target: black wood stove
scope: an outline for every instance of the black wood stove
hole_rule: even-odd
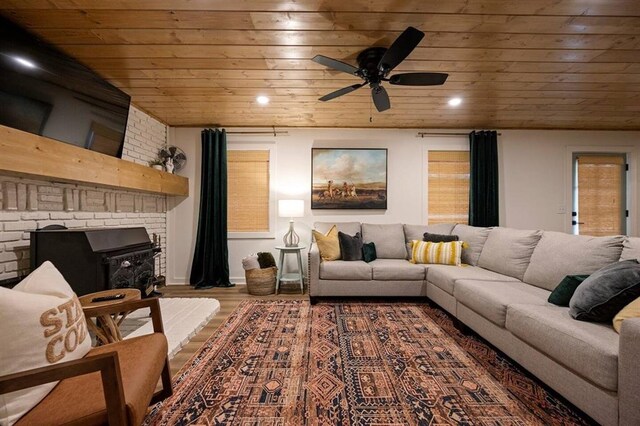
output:
[[[152,293],[155,270],[154,254],[160,251],[151,241],[145,227],[130,228],[66,229],[41,229],[31,232],[30,239],[31,270],[49,259],[62,274],[79,296],[108,289],[119,288],[138,288],[144,297]]]

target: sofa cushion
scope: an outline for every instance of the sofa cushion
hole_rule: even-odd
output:
[[[321,258],[325,261],[332,261],[340,259],[341,255],[337,229],[335,225],[330,228],[330,230],[324,234],[316,230],[311,230],[319,250]]]
[[[363,246],[362,238],[359,232],[353,236],[346,234],[342,232],[338,232],[339,246],[342,259],[346,261],[352,261],[363,260],[362,250]]]
[[[459,241],[441,242],[436,242],[438,243],[413,240],[412,245],[412,253],[410,262],[418,264],[441,264],[457,266],[461,266],[461,255],[463,242]]]
[[[531,257],[529,265],[526,270],[523,281],[552,291],[566,275],[588,275],[603,267],[619,260],[623,247],[623,236],[596,237],[565,234],[567,233],[545,231],[536,246]]]
[[[406,251],[403,224],[372,224],[362,223],[362,230],[364,242],[374,242],[376,247],[377,258],[402,259],[406,259]]]
[[[618,312],[628,304],[640,296],[640,265],[636,259],[616,262],[606,266],[594,273],[578,287],[570,301],[570,313],[573,318],[584,321],[610,322]]]
[[[374,280],[388,281],[405,280],[425,280],[425,268],[420,265],[415,265],[404,259],[376,259],[370,263],[372,270],[372,276]]]
[[[580,284],[589,276],[587,275],[567,275],[556,287],[549,296],[548,302],[558,306],[568,307],[571,298]]]
[[[465,279],[470,279],[482,281],[518,281],[514,278],[510,277],[487,270],[479,267],[467,266],[428,265],[427,280],[441,289],[452,295],[454,294],[454,284],[456,280]]]
[[[619,312],[616,315],[613,320],[613,326],[615,330],[619,333],[621,329],[622,324],[625,319],[636,318],[640,318],[640,298],[637,298],[626,306]]]
[[[612,391],[617,391],[618,373],[618,357],[619,337],[610,324],[587,323],[573,320],[570,316],[567,308],[559,307],[550,304],[539,306],[528,304],[513,304],[508,307],[506,327],[509,331],[528,344],[586,379],[599,386]]]
[[[621,252],[620,260],[636,259],[640,261],[640,238],[636,237],[624,237],[622,253]]]
[[[500,327],[505,327],[507,309],[509,305],[522,303],[534,305],[546,305],[549,292],[543,289],[520,282],[481,281],[471,280],[458,280],[455,284],[454,295],[458,302],[461,303]]]
[[[463,248],[462,257],[462,262],[469,265],[476,266],[484,245],[492,228],[470,226],[462,224],[456,224],[451,233],[458,235],[460,241],[464,241],[468,247]]]
[[[330,262],[321,262],[319,276],[320,279],[335,280],[372,280],[372,270],[371,265],[362,261],[347,261],[337,260]]]
[[[337,231],[345,233],[349,235],[354,235],[358,232],[361,232],[361,226],[360,222],[314,222],[314,229],[325,234],[335,225],[337,230]]]
[[[449,224],[418,225],[403,225],[405,237],[405,244],[407,251],[407,259],[411,259],[411,241],[416,240],[423,240],[425,232],[437,234],[450,235],[453,228],[454,228],[455,224],[451,223]]]
[[[542,231],[525,230],[521,230],[509,228],[497,227],[492,229],[484,245],[478,261],[478,265],[487,269],[522,280],[530,261],[531,256],[541,236]],[[558,280],[560,280],[564,274]]]
[[[377,259],[376,249],[375,247],[375,243],[371,242],[369,243],[364,243],[362,246],[362,252],[363,260],[368,263],[372,261]]]

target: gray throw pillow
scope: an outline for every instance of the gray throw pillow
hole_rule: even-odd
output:
[[[342,232],[338,232],[338,236],[340,249],[342,260],[347,261],[353,261],[362,260],[362,252],[363,242],[361,234],[359,232],[354,235],[356,236],[351,236]]]
[[[640,296],[640,265],[636,259],[617,262],[606,266],[591,275],[577,288],[570,301],[570,315],[577,320],[600,322],[610,322],[618,312],[628,304]]]
[[[457,235],[451,235],[437,234],[426,232],[423,235],[423,241],[428,242],[446,242],[459,241],[459,236]]]

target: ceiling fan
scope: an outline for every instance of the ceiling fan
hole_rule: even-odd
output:
[[[389,48],[377,47],[370,47],[361,52],[357,57],[358,67],[321,55],[317,55],[311,60],[327,67],[362,78],[364,82],[345,87],[319,98],[320,101],[328,101],[356,90],[368,84],[371,88],[372,98],[377,110],[381,112],[390,108],[390,100],[385,88],[380,84],[387,81],[393,85],[420,86],[443,85],[449,75],[445,73],[406,73],[396,74],[389,77],[389,73],[401,63],[417,46],[425,35],[423,32],[413,27],[408,27],[392,44]]]

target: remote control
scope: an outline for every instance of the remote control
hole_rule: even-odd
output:
[[[109,296],[96,297],[91,300],[92,303],[108,301],[117,300],[121,299],[125,297],[125,294],[121,293]]]

